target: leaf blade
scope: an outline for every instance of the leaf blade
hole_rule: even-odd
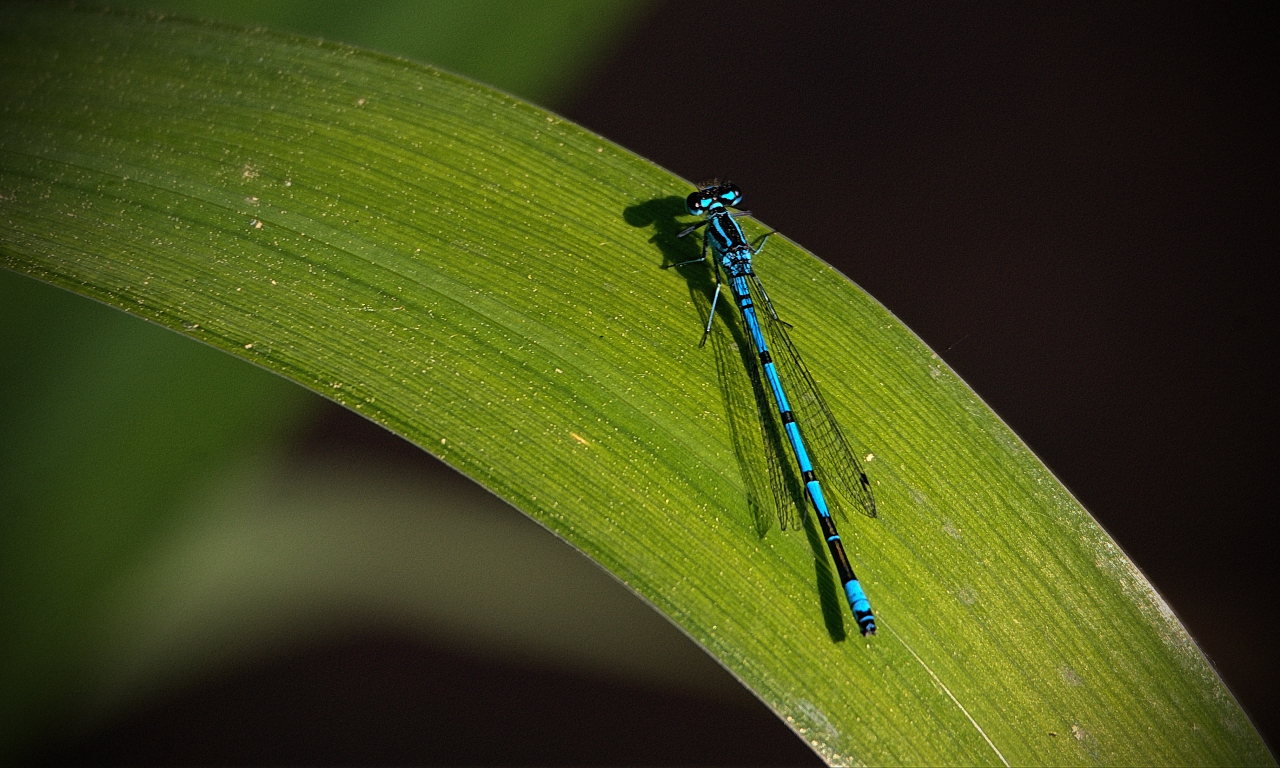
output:
[[[882,306],[814,258],[776,237],[758,265],[832,407],[877,456],[869,465],[882,515],[845,531],[851,556],[893,640],[854,641],[846,618],[822,611],[826,555],[807,537],[757,532],[729,423],[735,397],[723,390],[715,359],[695,346],[711,283],[692,271],[686,282],[659,267],[688,244],[671,242],[685,183],[554,115],[455,76],[395,59],[302,38],[122,15],[25,9],[9,13],[0,124],[0,192],[9,226],[0,240],[5,265],[102,300],[291,378],[393,429],[470,475],[603,564],[700,642],[831,762],[1268,762],[1271,756],[1171,612],[1089,516],[987,408]]]

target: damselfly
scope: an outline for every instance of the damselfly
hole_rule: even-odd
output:
[[[797,351],[752,266],[752,257],[761,251],[771,232],[753,248],[734,218],[749,215],[749,211],[729,212],[737,208],[742,196],[737,186],[729,182],[705,185],[685,200],[689,214],[704,216],[704,220],[678,233],[681,238],[705,226],[701,257],[669,266],[680,266],[706,260],[708,248],[712,251],[716,285],[702,345],[710,335],[720,292],[722,270],[742,315],[774,403],[759,404],[767,451],[770,447],[770,433],[776,434],[779,421],[789,443],[807,496],[812,504],[850,606],[863,635],[874,634],[877,626],[868,599],[849,563],[832,514],[837,494],[857,505],[869,518],[878,515],[868,478]],[[786,529],[790,505],[805,503],[794,498],[783,476],[782,458],[771,454],[771,478],[781,526]],[[753,292],[763,301],[765,326],[763,330],[753,302]],[[833,485],[837,493],[825,495],[820,479]],[[815,451],[811,459],[802,434],[810,437]],[[783,377],[796,399],[789,399],[783,384]],[[785,374],[780,378],[775,362],[774,353]]]

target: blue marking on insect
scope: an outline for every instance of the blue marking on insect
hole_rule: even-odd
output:
[[[869,602],[859,582],[855,579],[844,584],[847,599],[864,635],[875,633],[875,622]]]
[[[752,265],[752,257],[760,252],[771,233],[767,233],[753,249],[735,219],[750,212],[731,213],[725,206],[736,208],[743,195],[735,184],[724,182],[704,186],[686,198],[686,208],[691,214],[704,216],[704,220],[678,233],[681,238],[706,225],[700,258],[668,266],[679,266],[706,260],[710,248],[716,281],[711,308],[701,343],[705,343],[710,334],[724,274],[740,311],[776,409],[776,415],[761,404],[762,427],[767,450],[769,426],[776,416],[789,444],[852,611],[863,635],[875,635],[876,626],[870,603],[850,565],[833,518],[819,478],[829,481],[846,497],[858,504],[869,518],[878,514],[868,478],[786,331],[787,324],[780,320]],[[781,526],[786,529],[790,511],[796,502],[787,489],[778,457],[771,456],[770,470]],[[795,412],[789,401],[769,343],[777,351],[789,385],[800,394]],[[802,436],[801,425],[814,439],[819,461],[816,468]],[[756,312],[753,291],[763,303],[768,339]]]

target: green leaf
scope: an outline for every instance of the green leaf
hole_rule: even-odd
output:
[[[441,68],[466,74],[508,92],[544,104],[554,104],[573,91],[620,30],[653,4],[647,0],[541,0],[535,3],[518,0],[385,0],[375,3],[352,3],[341,0],[148,0],[136,4],[191,16],[267,27],[323,37],[433,63]]]
[[[408,62],[306,38],[118,14],[37,8],[5,8],[0,44],[0,264],[120,308],[292,379],[396,431],[469,475],[602,564],[701,643],[832,763],[1272,763],[1264,744],[1193,642],[1151,586],[1034,456],[909,330],[849,281],[781,237],[772,239],[757,264],[833,408],[866,453],[882,517],[844,520],[844,539],[881,620],[881,636],[863,640],[840,604],[820,540],[763,524],[757,427],[728,316],[706,349],[696,346],[712,288],[706,271],[659,268],[696,254],[696,244],[676,239],[687,183],[552,114],[464,79]]]

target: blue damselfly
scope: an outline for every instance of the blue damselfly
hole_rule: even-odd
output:
[[[875,634],[876,626],[870,603],[848,560],[831,509],[840,507],[833,496],[825,495],[822,482],[827,483],[870,518],[878,515],[869,480],[798,352],[752,266],[752,257],[761,251],[772,232],[765,234],[753,249],[734,217],[749,215],[748,211],[734,211],[743,198],[737,186],[728,182],[705,185],[686,199],[688,213],[703,216],[704,220],[678,233],[681,238],[705,226],[701,257],[669,266],[680,266],[706,260],[708,247],[712,253],[715,289],[701,344],[705,343],[712,329],[723,273],[738,306],[773,402],[759,404],[766,451],[770,451],[770,434],[785,433],[807,497],[812,504],[852,612],[863,635]],[[803,497],[796,500],[783,473],[793,465],[770,453],[771,481],[781,527],[786,528],[793,512],[803,513]],[[764,328],[754,306],[753,294],[763,302]],[[803,435],[808,435],[815,452],[810,456]],[[795,399],[787,398],[788,387]]]

